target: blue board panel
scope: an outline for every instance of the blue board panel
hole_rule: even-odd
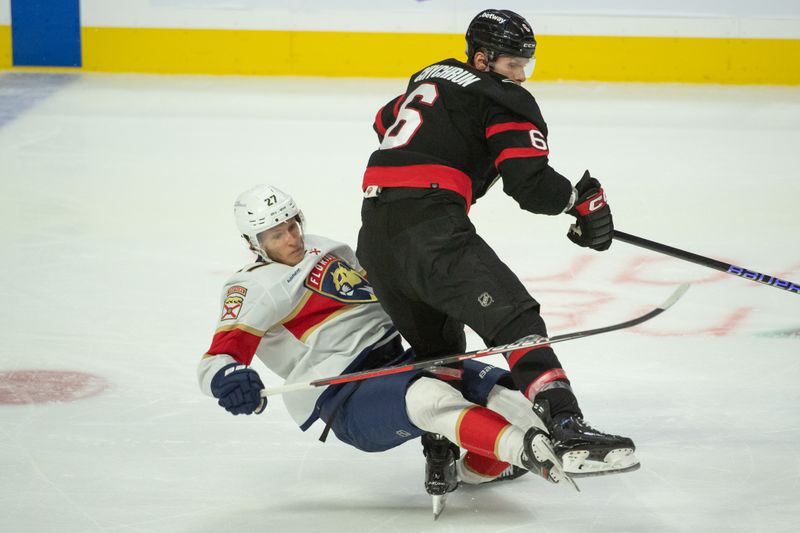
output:
[[[13,66],[24,66],[80,67],[82,63],[81,58],[80,19],[80,0],[11,0],[12,50]]]

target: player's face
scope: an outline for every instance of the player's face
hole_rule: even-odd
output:
[[[305,252],[304,241],[301,227],[295,219],[290,220],[263,232],[258,235],[259,241],[262,247],[269,257],[273,261],[291,266],[297,265],[305,256]]]
[[[517,83],[520,84],[532,75],[533,67],[535,63],[535,58],[528,58],[505,55],[499,55],[489,66],[492,71],[496,72]]]

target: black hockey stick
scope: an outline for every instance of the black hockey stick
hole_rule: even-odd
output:
[[[534,348],[614,331],[632,327],[654,318],[672,306],[689,289],[689,284],[681,284],[662,304],[648,312],[633,319],[608,326],[595,329],[574,332],[547,338],[534,335],[528,336],[510,344],[447,356],[437,359],[428,360],[402,365],[392,366],[340,375],[328,378],[324,378],[305,383],[295,383],[261,390],[261,397],[277,395],[284,393],[357,381],[409,371],[435,367],[471,359],[510,352],[515,350],[527,348]]]
[[[614,230],[614,239],[647,249],[714,269],[766,285],[789,291],[800,295],[800,286],[796,283],[758,272],[702,256],[616,230]]]

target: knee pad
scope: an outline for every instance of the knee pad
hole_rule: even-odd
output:
[[[414,425],[426,431],[436,432],[443,418],[452,417],[457,418],[462,410],[473,405],[464,398],[459,391],[444,382],[437,379],[423,376],[411,383],[406,392],[406,408],[409,418]]]

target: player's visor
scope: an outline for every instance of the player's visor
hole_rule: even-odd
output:
[[[499,55],[496,60],[489,63],[489,65],[493,70],[505,75],[513,73],[515,76],[520,73],[523,73],[526,79],[530,78],[533,73],[536,61],[535,57],[528,58],[516,56],[504,55]]]

